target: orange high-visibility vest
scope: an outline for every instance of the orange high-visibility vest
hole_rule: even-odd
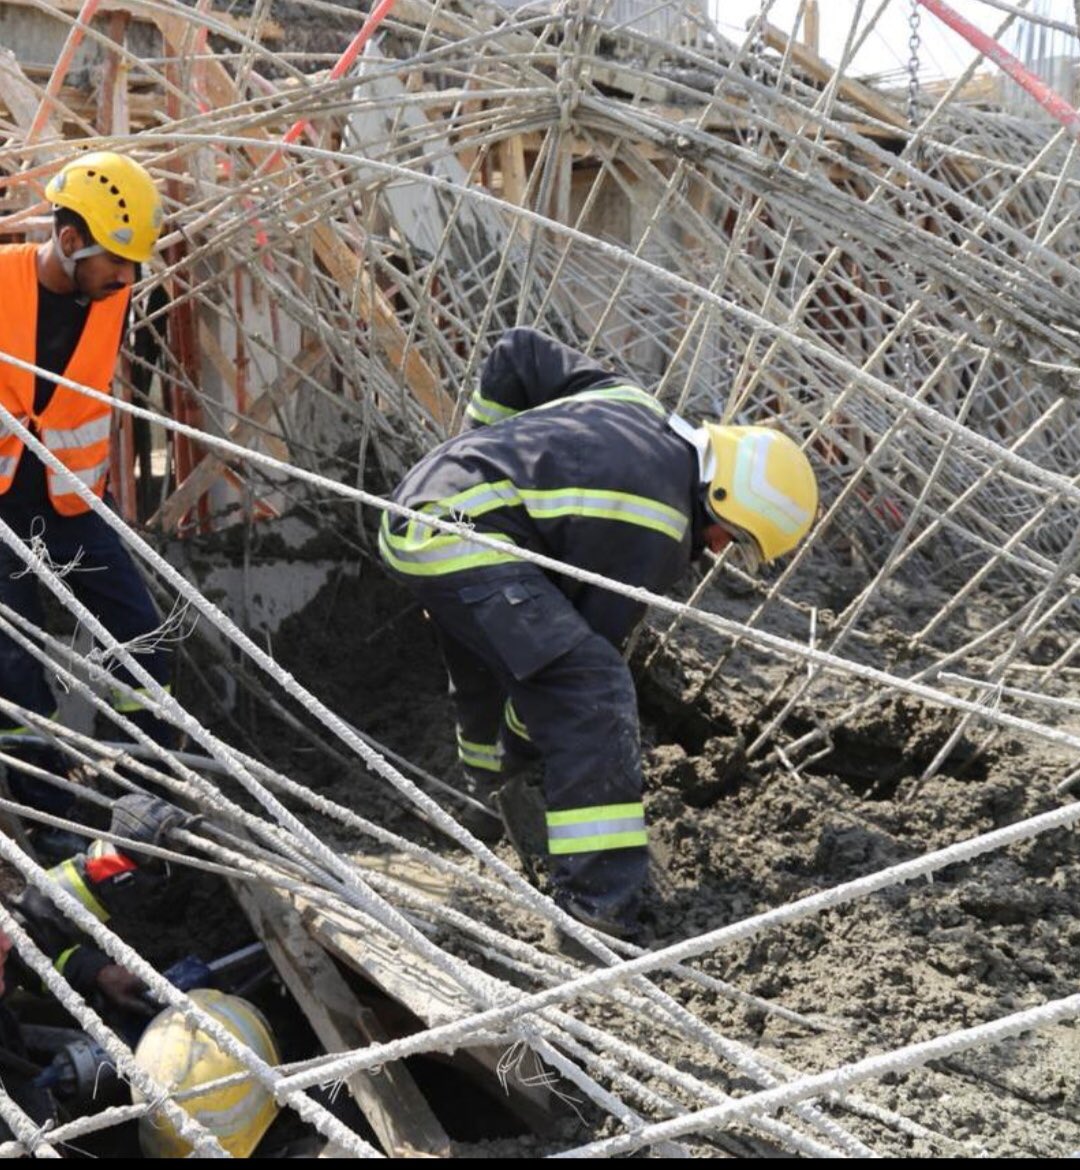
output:
[[[44,445],[85,485],[100,497],[104,492],[110,459],[109,442],[111,415],[110,406],[59,384],[42,415],[34,415],[35,374],[2,361],[4,354],[35,363],[38,302],[36,244],[0,246],[0,392],[0,403],[25,424],[33,424]],[[119,293],[92,304],[82,334],[62,376],[81,384],[109,394],[127,311],[129,294]],[[67,517],[90,510],[68,478],[46,467],[49,496],[55,511]],[[0,420],[0,496],[10,489],[25,444]]]

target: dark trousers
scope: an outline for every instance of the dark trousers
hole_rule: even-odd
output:
[[[540,569],[525,563],[431,577],[393,575],[411,590],[438,626],[460,730],[469,738],[490,744],[498,738],[507,697],[544,764],[543,787],[548,812],[641,803],[642,779],[636,697],[629,670],[613,644],[594,632],[574,606]],[[592,915],[630,920],[636,915],[647,873],[647,851],[643,845],[551,856],[552,879],[557,900],[572,899]]]
[[[152,633],[162,622],[146,584],[117,534],[98,516],[90,512],[73,517],[60,517],[50,507],[29,510],[17,500],[0,499],[0,518],[24,540],[40,536],[54,565],[61,568],[77,561],[77,566],[64,576],[65,583],[117,640],[123,642]],[[51,717],[58,708],[40,661],[0,630],[0,695],[37,713]],[[44,627],[43,585],[15,552],[5,544],[0,545],[0,601],[37,626]],[[137,652],[137,660],[163,686],[171,680],[171,653],[160,645]],[[174,741],[173,729],[144,710],[124,712],[157,741],[171,747]],[[140,685],[123,666],[115,665],[111,672],[120,681],[135,688]],[[0,726],[10,726],[14,721],[0,714]],[[30,780],[14,786],[25,790]],[[117,706],[129,706],[126,696]]]

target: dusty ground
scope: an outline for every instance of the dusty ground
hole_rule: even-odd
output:
[[[937,775],[919,787],[915,782],[952,725],[911,699],[878,705],[835,738],[833,754],[793,773],[774,761],[747,767],[737,748],[761,719],[762,702],[785,668],[748,655],[733,657],[710,687],[695,695],[718,643],[686,631],[638,679],[647,779],[645,796],[658,879],[647,913],[656,942],[672,942],[1057,806],[1052,787],[1070,768],[1068,758],[1050,746],[998,739],[984,755],[962,740]],[[817,1071],[1075,993],[1080,959],[1080,846],[1074,833],[1060,832],[939,874],[932,884],[898,888],[708,958],[704,968],[757,995],[837,1025],[825,1037],[700,993],[687,995],[686,1004],[717,1027],[804,1072]],[[278,653],[299,678],[360,727],[440,776],[452,778],[452,723],[431,633],[407,599],[371,570],[360,589],[334,587],[277,639]],[[864,1122],[851,1124],[876,1150],[900,1156],[945,1154],[1059,1156],[1080,1150],[1080,1040],[1076,1026],[1066,1025],[986,1051],[963,1055],[865,1090],[866,1096],[920,1122],[950,1141],[928,1144]],[[381,797],[362,780],[324,778],[341,798],[368,807]],[[786,726],[799,732],[837,707],[842,691],[792,714]],[[539,1147],[530,1139],[467,1147],[480,1156],[530,1156]],[[940,602],[919,590],[892,598],[892,619]],[[717,589],[709,603],[735,616],[746,613],[751,599]],[[346,662],[339,653],[341,629],[372,630]],[[566,1140],[575,1144],[596,1134],[569,1119]],[[638,667],[655,641],[645,638],[634,659]],[[717,1085],[747,1088],[714,1069]],[[697,1152],[715,1155],[719,1148],[703,1142]],[[400,829],[411,819],[393,812]]]

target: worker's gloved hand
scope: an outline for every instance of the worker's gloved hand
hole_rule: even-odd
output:
[[[164,842],[170,831],[183,826],[192,819],[187,813],[159,797],[142,794],[127,794],[114,804],[110,829],[114,834],[147,844],[158,844]]]
[[[96,987],[108,1001],[120,1009],[148,1018],[156,1014],[158,1008],[145,998],[146,987],[140,978],[118,964],[109,964],[101,969],[96,976]]]

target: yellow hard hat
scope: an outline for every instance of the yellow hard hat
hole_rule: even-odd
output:
[[[187,1020],[179,1010],[171,1008],[163,1010],[148,1026],[133,1053],[137,1064],[164,1088],[177,1093],[247,1070],[245,1065],[222,1051],[210,1036]],[[246,1158],[251,1155],[279,1110],[270,1091],[257,1080],[249,1079],[179,1101],[182,1108],[210,1131],[233,1157]],[[268,1064],[277,1065],[280,1060],[274,1040],[263,1015],[249,1001],[212,989],[191,990],[189,998]],[[139,1120],[139,1142],[144,1155],[151,1158],[186,1158],[191,1152],[190,1144],[179,1137],[163,1113],[155,1110]],[[146,1100],[133,1085],[132,1094],[137,1103]]]
[[[102,151],[82,155],[69,162],[51,179],[46,188],[46,198],[56,205],[73,211],[84,219],[96,244],[108,251],[130,261],[141,263],[149,260],[162,228],[163,215],[159,194],[150,174],[138,163],[114,152]]]
[[[760,426],[732,426],[705,423],[714,458],[714,471],[707,490],[706,507],[715,520],[741,534],[751,537],[762,558],[768,562],[794,549],[811,526],[818,507],[817,482],[809,460],[793,440],[778,430]]]

